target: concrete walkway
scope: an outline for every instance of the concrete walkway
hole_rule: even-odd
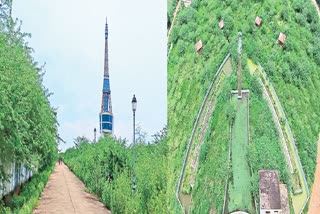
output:
[[[81,214],[93,214],[112,213],[106,209],[102,203],[98,201],[96,197],[86,192],[84,184],[69,170],[67,166],[62,163],[62,165],[56,164],[55,168],[53,172],[50,176],[49,180],[41,196],[40,201],[40,205],[32,212],[35,214],[64,214],[74,214],[72,213]]]
[[[316,214],[320,213],[320,134],[319,136],[318,145],[317,162],[315,174],[314,183],[312,189],[310,202],[309,207],[308,214]]]

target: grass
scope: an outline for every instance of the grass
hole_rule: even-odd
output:
[[[192,191],[191,187],[195,182],[198,170],[198,164],[195,169],[191,166],[194,161],[199,162],[200,156],[200,151],[196,155],[196,147],[201,147],[205,140],[205,135],[208,130],[209,122],[212,114],[214,114],[214,107],[216,100],[217,96],[221,89],[221,86],[227,77],[229,77],[232,71],[231,57],[230,56],[223,66],[219,74],[215,80],[209,92],[202,110],[199,116],[199,119],[196,125],[195,131],[196,130],[191,141],[191,145],[184,171],[183,178],[180,191],[179,198],[184,208],[188,211],[191,201],[191,197]],[[209,117],[207,123],[205,121],[207,116]]]
[[[235,120],[232,129],[232,182],[229,186],[229,200],[228,207],[229,213],[236,210],[246,211],[250,213],[255,213],[254,208],[251,191],[251,180],[250,169],[247,158],[248,154],[249,139],[248,138],[248,108],[249,108],[247,100],[245,96],[240,100],[238,100],[236,95],[232,95],[232,102],[237,105],[237,110]]]
[[[304,207],[305,203],[306,203],[308,198],[307,187],[305,183],[304,183],[302,171],[300,170],[299,163],[299,158],[295,151],[293,139],[290,137],[289,124],[285,123],[281,127],[284,133],[284,135],[288,149],[291,161],[292,161],[295,173],[291,174],[291,179],[293,183],[292,188],[291,195],[293,207],[296,213],[301,212]],[[268,86],[267,89],[270,95],[276,110],[279,119],[285,117],[281,110],[281,104],[277,101],[275,92],[272,90],[269,82],[263,74],[259,67],[254,64],[251,60],[248,60],[249,70],[250,68],[250,73],[254,74],[254,71],[259,71],[260,76],[263,80],[264,84]]]
[[[225,187],[227,182],[227,178],[230,173],[229,154],[229,122],[225,110],[228,107],[229,103],[230,93],[231,87],[230,82],[233,77],[229,77],[225,81],[219,94],[218,94],[214,112],[210,121],[209,124],[208,130],[205,136],[205,141],[201,148],[199,160],[199,171],[193,192],[192,199],[192,208],[191,206],[192,213],[208,213],[211,211],[218,213],[222,213],[224,199]]]

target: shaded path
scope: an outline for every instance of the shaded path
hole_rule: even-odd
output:
[[[309,207],[308,214],[313,214],[320,213],[320,136],[319,134],[318,147],[317,158],[317,162],[315,174],[314,183],[312,189],[310,202]]]
[[[86,192],[84,184],[70,171],[67,166],[63,164],[61,165],[56,164],[55,168],[53,172],[50,176],[49,180],[41,196],[40,200],[40,204],[33,212],[33,214],[44,214],[42,213],[51,214],[66,213],[71,214],[75,213],[80,214],[88,214],[93,213],[97,214],[108,213],[112,213],[106,209],[102,203],[94,196]]]

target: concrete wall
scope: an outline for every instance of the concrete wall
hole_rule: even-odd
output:
[[[9,180],[5,182],[6,181],[0,181],[0,196],[2,197],[6,195],[12,191],[18,186],[25,182],[26,181],[31,177],[32,177],[33,173],[31,170],[26,169],[26,168],[23,164],[13,163],[7,167],[7,172],[9,175]]]

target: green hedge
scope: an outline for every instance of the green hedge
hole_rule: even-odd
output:
[[[32,53],[32,48],[28,46],[25,38],[31,35],[21,32],[19,20],[14,21],[11,17],[3,16],[0,11],[1,18],[0,27],[0,102],[1,109],[0,112],[0,163],[0,182],[8,177],[6,167],[13,162],[22,163],[28,168],[41,168],[49,164],[56,159],[57,151],[57,143],[56,139],[57,129],[57,121],[55,111],[50,105],[48,98],[50,94],[42,83],[44,72],[37,64],[31,55]]]
[[[167,152],[165,140],[160,140],[155,144],[139,144],[135,147],[137,154],[136,166],[137,188],[135,196],[132,191],[132,182],[133,170],[132,165],[133,161],[132,154],[132,149],[125,146],[123,141],[107,137],[94,144],[83,142],[76,148],[68,149],[63,156],[65,162],[78,178],[82,180],[89,191],[97,195],[102,202],[114,213],[163,213],[167,206],[166,190],[167,186],[166,182],[167,178],[167,165],[166,156]]]

